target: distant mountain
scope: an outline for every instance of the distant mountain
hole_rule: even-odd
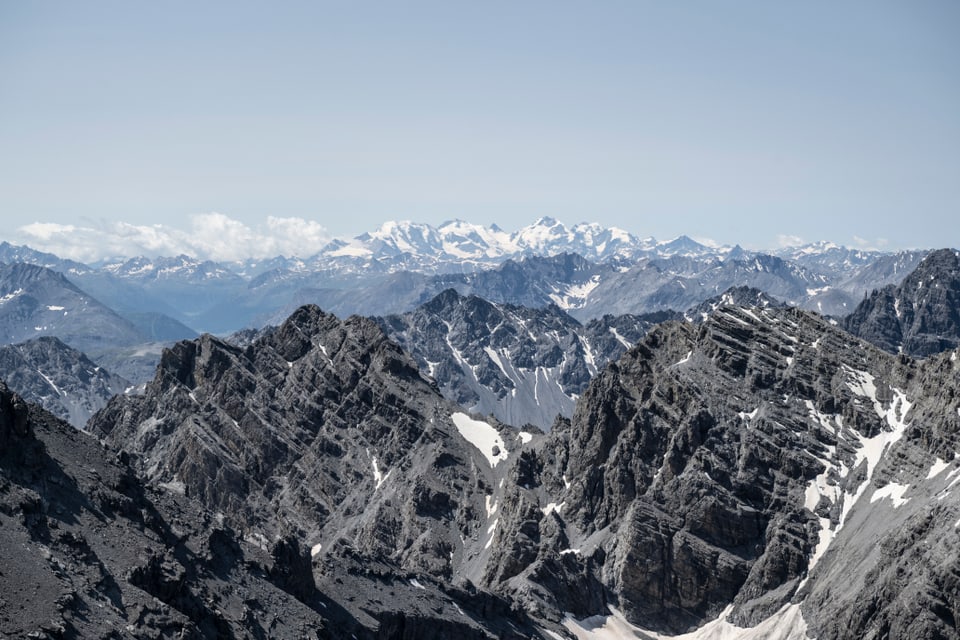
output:
[[[87,265],[71,260],[61,258],[55,254],[37,251],[29,247],[13,245],[3,240],[0,244],[0,263],[25,263],[43,267],[66,274],[75,275],[86,273],[95,270]]]
[[[29,402],[36,403],[60,418],[69,422],[76,428],[83,428],[91,415],[104,406],[112,396],[123,393],[131,386],[128,381],[103,369],[80,352],[68,346],[55,337],[40,337],[20,344],[0,346],[0,369],[10,388]]]
[[[197,337],[198,333],[189,327],[164,314],[156,312],[131,312],[122,313],[124,318],[128,320],[151,342],[173,342]]]
[[[354,314],[376,316],[407,312],[426,303],[447,289],[453,289],[462,295],[475,295],[494,302],[537,308],[552,304],[567,308],[579,306],[605,275],[616,272],[613,266],[592,263],[577,254],[562,254],[550,257],[531,256],[518,260],[508,260],[496,268],[469,273],[450,273],[431,276],[412,272],[401,272],[379,277],[345,288],[330,288],[302,289],[293,298],[290,305],[313,304],[342,316]],[[293,308],[284,308],[262,320],[261,324],[278,324]]]
[[[842,279],[853,275],[882,257],[889,254],[881,251],[856,249],[843,246],[830,242],[823,241],[799,246],[784,248],[769,252],[777,256],[800,264],[815,271],[829,275],[833,279]]]
[[[466,264],[471,271],[483,266],[492,266],[505,261],[531,255],[546,257],[563,253],[577,253],[593,261],[604,261],[619,257],[634,258],[641,252],[651,250],[657,244],[652,239],[640,240],[623,230],[584,223],[568,227],[552,218],[544,217],[513,233],[505,232],[495,225],[485,227],[458,220],[448,221],[438,227],[410,222],[386,222],[374,232],[363,234],[349,241],[333,242],[313,258],[313,262],[330,269],[345,259],[375,261],[393,271],[400,269],[428,272],[462,271]]]
[[[105,303],[123,313],[161,313],[192,329],[215,332],[230,330],[238,320],[236,311],[231,314],[227,309],[227,302],[243,300],[248,282],[224,265],[206,260],[198,260],[182,255],[177,257],[152,259],[137,257],[104,265],[95,273],[77,277],[79,285],[101,296]]]
[[[889,351],[906,353],[913,356],[923,357],[956,348],[960,343],[960,259],[954,249],[941,249],[928,254],[910,274],[898,285],[889,285],[872,293],[842,322],[845,329]]]
[[[131,323],[74,285],[61,274],[44,267],[21,263],[0,266],[0,344],[18,343],[42,336],[56,336],[69,345],[94,357],[114,348],[147,342],[147,338]]]
[[[814,291],[829,284],[825,276],[775,256],[757,254],[743,259],[734,259],[674,257],[642,260],[629,269],[621,270],[602,280],[579,307],[570,312],[578,318],[590,318],[602,313],[644,313],[668,309],[687,309],[734,287],[743,286],[763,291],[768,295],[800,307]]]
[[[162,314],[193,330],[224,335],[245,327],[279,323],[300,305],[313,303],[339,314],[381,315],[411,311],[448,288],[499,302],[535,307],[553,302],[582,321],[608,314],[642,314],[664,309],[686,309],[735,286],[752,286],[790,304],[836,316],[847,315],[869,290],[899,281],[917,263],[924,252],[885,253],[852,249],[825,242],[777,251],[775,255],[697,242],[687,236],[661,242],[589,222],[569,226],[546,216],[515,232],[454,220],[435,226],[410,222],[388,222],[355,238],[335,240],[312,256],[271,258],[220,263],[183,256],[117,258],[90,266],[68,261],[24,247],[0,244],[0,258],[59,268],[80,288],[126,317],[141,313]],[[581,262],[575,273],[549,273],[549,264]]]
[[[662,318],[608,316],[593,321],[585,327],[553,304],[537,309],[508,304],[495,304],[474,295],[465,297],[450,289],[411,312],[377,319],[385,332],[416,359],[421,370],[435,379],[445,396],[475,413],[493,415],[503,422],[519,426],[531,424],[548,431],[558,414],[570,417],[576,399],[599,369],[620,356]]]

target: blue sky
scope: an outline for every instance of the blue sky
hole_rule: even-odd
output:
[[[867,2],[428,2],[388,3],[0,2],[0,211],[5,222],[1,237],[17,240],[19,227],[37,222],[99,227],[154,225],[189,230],[199,214],[217,212],[250,230],[269,232],[268,218],[299,220],[310,234],[354,235],[394,218],[436,223],[455,217],[514,230],[545,214],[569,223],[592,221],[666,239],[683,233],[758,248],[775,246],[784,236],[898,248],[960,244],[960,2],[878,0]]]

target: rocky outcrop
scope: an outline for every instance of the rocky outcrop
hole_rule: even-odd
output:
[[[888,351],[923,357],[955,348],[960,344],[960,259],[954,249],[941,249],[928,254],[912,272],[898,285],[889,285],[872,293],[843,321],[844,327],[852,333]]]
[[[299,603],[310,602],[311,587],[364,629],[378,629],[389,637],[496,636],[563,634],[581,619],[608,615],[610,606],[639,628],[672,634],[721,625],[730,635],[780,625],[817,637],[955,637],[960,605],[960,561],[954,547],[960,502],[951,492],[960,466],[960,353],[948,353],[919,362],[879,350],[848,335],[818,315],[790,308],[720,305],[701,323],[663,322],[589,383],[569,419],[558,419],[549,434],[519,432],[469,415],[448,401],[374,322],[355,317],[342,321],[311,306],[298,310],[287,322],[239,347],[206,335],[165,352],[156,377],[142,397],[117,397],[90,422],[95,433],[125,448],[150,485],[195,498],[266,557],[259,566],[266,580]],[[165,598],[188,578],[165,555],[142,569],[143,582]],[[192,608],[171,596],[178,611]],[[308,548],[312,572],[304,570]]]

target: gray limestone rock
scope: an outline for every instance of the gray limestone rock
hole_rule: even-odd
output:
[[[898,285],[889,285],[873,292],[842,322],[845,329],[882,348],[895,353],[900,352],[919,357],[924,357],[957,347],[960,342],[960,259],[954,249],[941,249],[928,254],[912,272]]]

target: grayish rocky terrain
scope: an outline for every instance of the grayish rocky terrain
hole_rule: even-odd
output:
[[[592,266],[576,256],[518,262],[473,280],[546,296],[556,304],[536,310],[446,290],[408,314],[341,319],[312,305],[300,307],[282,325],[234,335],[229,342],[207,334],[164,349],[151,381],[137,394],[115,396],[80,431],[0,385],[0,633],[13,637],[556,638],[661,637],[686,633],[688,638],[960,638],[960,350],[952,332],[955,328],[957,252],[934,251],[899,285],[873,293],[849,320],[836,320],[783,305],[765,291],[741,286],[664,317],[604,316],[584,324],[549,296],[588,301]],[[62,390],[97,367],[52,339],[31,342],[31,358],[6,350],[2,377],[48,378]],[[550,430],[508,426],[521,412],[538,409],[547,368],[560,398],[570,402],[568,417],[551,419]],[[582,275],[581,289],[553,289],[548,276],[523,290],[524,265]],[[749,269],[735,250],[723,259],[781,284],[803,271],[788,264],[756,260]],[[694,273],[703,257],[681,241],[669,264]],[[836,258],[861,275],[870,257],[838,253]],[[510,420],[475,413],[484,401]],[[514,392],[526,400],[513,409],[501,401]],[[58,362],[64,386],[45,368]],[[682,286],[663,299],[684,300]]]
[[[575,401],[598,370],[621,355],[655,324],[676,315],[668,313],[643,316],[605,316],[583,325],[555,305],[535,309],[507,304],[494,304],[476,296],[463,297],[451,288],[411,313],[386,317],[378,320],[386,333],[416,359],[421,370],[436,380],[445,396],[472,411],[484,415],[491,414],[505,423],[521,426],[530,424],[547,431],[558,415],[571,416]]]
[[[920,358],[960,346],[960,259],[953,249],[942,249],[931,253],[898,285],[888,285],[871,293],[844,321],[844,327],[849,331],[891,352],[903,352]]]
[[[40,405],[58,417],[67,421],[78,428],[83,428],[89,418],[113,396],[130,390],[131,384],[122,377],[112,374],[93,362],[82,353],[66,345],[54,337],[42,337],[14,345],[0,346],[0,368],[9,387],[26,400]]]
[[[721,307],[701,326],[669,322],[654,329],[640,344],[598,376],[580,400],[571,422],[559,424],[520,457],[503,503],[497,544],[503,550],[495,567],[488,567],[488,580],[536,610],[572,611],[579,619],[605,613],[610,603],[636,626],[673,634],[690,631],[718,617],[745,629],[798,610],[809,638],[880,637],[917,638],[955,637],[960,594],[957,528],[960,506],[951,491],[960,470],[955,460],[960,442],[960,365],[955,351],[918,363],[857,342],[815,315],[793,309]]]

